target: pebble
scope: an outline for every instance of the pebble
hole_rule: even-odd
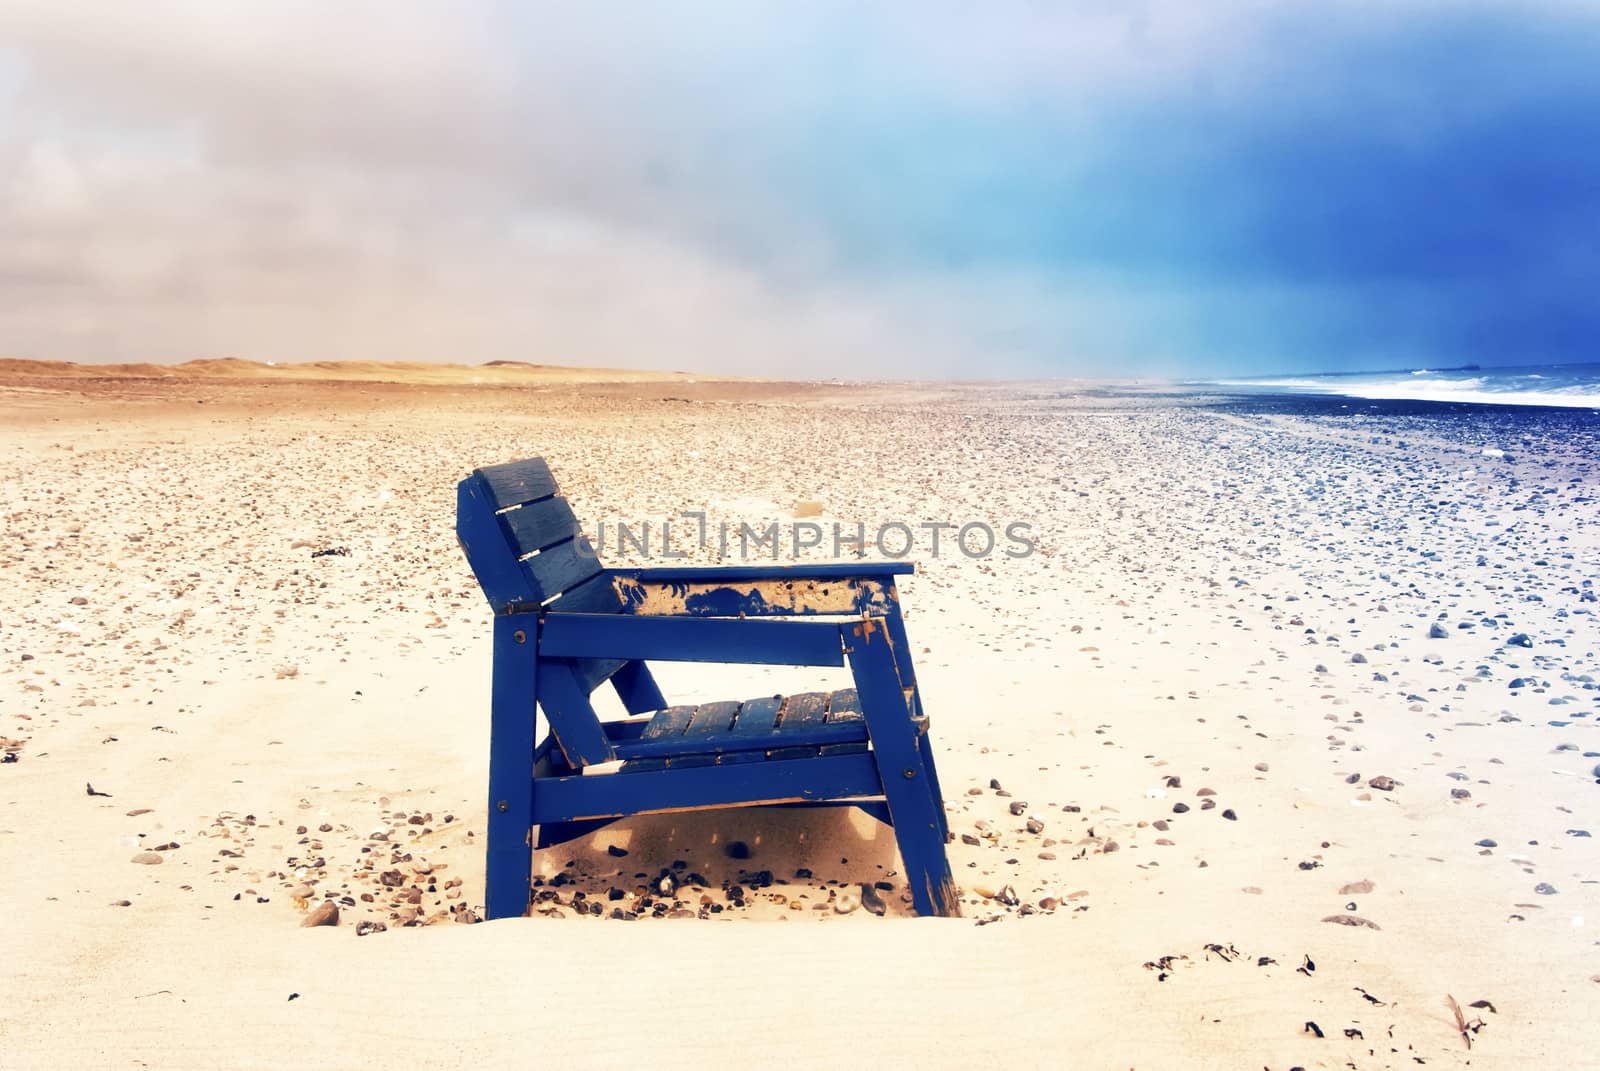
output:
[[[1470,791],[1464,788],[1452,788],[1450,793],[1452,798],[1457,799],[1470,799],[1471,795]]]
[[[1441,623],[1436,621],[1430,627],[1428,635],[1430,639],[1443,639],[1448,638],[1450,634],[1448,629]]]
[[[1490,838],[1484,838],[1475,842],[1475,846],[1483,848],[1494,848],[1498,846],[1497,841]]]
[[[1013,801],[1009,806],[1009,811],[1012,816],[1021,816],[1025,814],[1028,808],[1028,804],[1024,801]]]
[[[1029,818],[1026,823],[1026,829],[1029,834],[1041,834],[1044,829],[1043,822],[1035,818]]]
[[[304,900],[309,898],[315,893],[311,885],[301,883],[290,889],[289,894],[291,897]]]
[[[1186,803],[1178,802],[1174,804],[1172,809],[1173,813],[1180,814],[1187,813],[1190,809]]]
[[[1396,782],[1393,778],[1386,775],[1379,775],[1370,779],[1367,783],[1369,787],[1383,791],[1393,791],[1396,786]]]
[[[1555,895],[1558,891],[1554,886],[1548,883],[1542,882],[1535,886],[1534,891],[1541,895]]]
[[[158,865],[164,863],[164,857],[158,853],[151,851],[141,851],[132,857],[131,862],[143,865]]]
[[[355,928],[356,936],[360,937],[375,933],[385,932],[387,927],[384,923],[373,920],[362,920]]]
[[[870,884],[861,884],[860,889],[860,896],[861,904],[875,916],[883,916],[886,912],[886,903],[876,889]]]
[[[339,906],[335,901],[325,900],[308,914],[301,924],[302,927],[337,926],[339,919]]]
[[[856,897],[848,893],[842,893],[834,900],[832,909],[835,914],[844,915],[849,914],[857,910],[860,904]]]
[[[1369,879],[1363,879],[1343,885],[1339,890],[1339,896],[1365,895],[1374,891],[1376,884]]]
[[[1254,769],[1259,772],[1268,772],[1270,766],[1265,762],[1259,762],[1255,764]]]
[[[1237,815],[1233,809],[1230,808],[1225,810],[1221,813],[1223,818],[1230,821],[1237,821]]]
[[[1381,926],[1363,917],[1351,914],[1335,914],[1323,918],[1322,921],[1351,927],[1366,928],[1381,930]]]

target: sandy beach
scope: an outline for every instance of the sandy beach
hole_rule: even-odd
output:
[[[224,365],[165,375],[16,363],[0,369],[4,597],[0,610],[0,858],[9,888],[0,981],[0,1066],[13,1067],[651,1066],[1228,1068],[1585,1067],[1600,1059],[1600,810],[1597,465],[1600,425],[1591,411],[1201,394],[1155,384],[791,384],[546,369],[415,371],[398,364],[297,376]],[[855,811],[733,810],[632,819],[534,857],[538,886],[529,918],[482,923],[491,614],[454,539],[455,483],[475,467],[546,456],[589,528],[705,512],[712,522],[771,524],[912,525],[919,571],[901,586],[955,841],[948,847],[965,918],[913,918],[890,831]],[[658,672],[670,699],[691,702],[845,685],[844,672],[679,665]],[[923,536],[922,523],[1025,525],[1032,554],[975,556]],[[862,884],[881,894],[882,916],[860,906]],[[301,925],[331,901],[338,925]],[[651,888],[663,868],[678,876],[669,898]]]

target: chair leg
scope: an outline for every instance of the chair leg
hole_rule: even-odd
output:
[[[667,703],[646,663],[638,660],[626,662],[613,676],[611,683],[627,711],[632,715],[650,713],[666,708]]]
[[[537,679],[536,619],[534,615],[497,616],[494,627],[488,822],[486,838],[486,917],[492,919],[523,916],[528,909],[531,875],[531,841],[533,806]]]
[[[884,618],[893,650],[897,652],[896,665],[902,686],[912,689],[912,713],[918,716],[925,716],[921,699],[920,688],[916,681],[910,651],[909,642],[897,600],[891,612]],[[943,799],[934,760],[930,737],[924,731],[919,738],[919,748],[937,800]],[[940,812],[941,832],[949,841],[948,820],[941,801]]]
[[[913,899],[918,915],[960,916],[959,902],[946,857],[943,807],[918,740],[896,666],[890,637],[881,620],[868,618],[845,628],[846,647]]]

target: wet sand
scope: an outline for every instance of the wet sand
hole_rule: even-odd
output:
[[[2,381],[6,597],[0,629],[0,857],[12,882],[0,1025],[6,1066],[341,1066],[403,1058],[431,1065],[703,1066],[709,1061],[1115,1067],[1580,1066],[1593,1060],[1600,979],[1596,715],[1599,420],[1585,411],[1213,396],[1084,384],[842,386],[522,375],[514,384],[408,383],[234,375],[82,377],[13,366]],[[587,523],[656,524],[689,510],[790,535],[798,512],[824,527],[910,525],[920,572],[901,584],[955,839],[949,848],[965,918],[912,919],[890,833],[855,811],[739,810],[633,819],[538,855],[532,917],[470,926],[481,912],[490,614],[453,539],[454,483],[473,467],[537,453],[548,458]],[[847,685],[826,671],[663,666],[668,698],[688,703]],[[973,557],[945,541],[933,556],[926,523],[1027,524],[1034,554]],[[337,926],[301,926],[326,901],[339,905]],[[882,917],[861,906],[863,884],[882,896]]]

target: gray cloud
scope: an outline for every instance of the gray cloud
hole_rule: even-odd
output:
[[[1062,203],[1080,174],[1115,174],[1127,151],[1105,117],[1198,99],[1237,108],[1293,79],[1304,43],[1287,38],[1276,2],[962,5],[799,5],[779,16],[743,4],[570,6],[505,4],[108,4],[97,9],[15,0],[0,9],[0,352],[83,361],[164,360],[230,354],[262,359],[526,360],[754,373],[911,375],[1182,370],[1188,346],[1277,345],[1240,326],[1270,315],[1312,325],[1331,316],[1328,286],[1142,275],[1115,261],[972,256],[973,238],[1033,229],[1036,207],[1016,198],[1017,175],[1046,174],[1045,201]],[[1378,36],[1429,4],[1343,7]],[[1339,90],[1325,81],[1295,87],[1303,108]]]

